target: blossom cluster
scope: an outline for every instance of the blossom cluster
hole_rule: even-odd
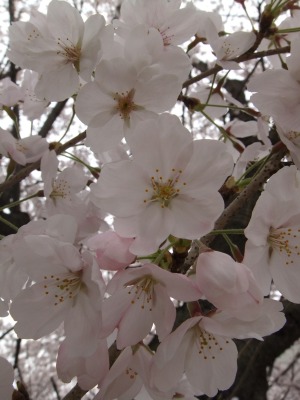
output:
[[[10,60],[25,71],[22,86],[3,79],[0,100],[0,105],[7,112],[18,103],[29,120],[38,118],[49,104],[73,98],[75,114],[86,127],[85,145],[91,149],[100,168],[91,168],[86,161],[63,168],[59,157],[61,144],[52,143],[38,135],[20,138],[0,128],[0,154],[14,165],[24,166],[38,162],[41,173],[44,214],[42,219],[34,219],[0,241],[0,316],[10,315],[16,321],[14,329],[18,337],[37,340],[52,333],[63,323],[64,339],[57,354],[57,373],[62,382],[70,382],[75,376],[81,389],[99,388],[94,400],[131,400],[146,391],[151,399],[191,399],[198,395],[215,396],[219,390],[226,390],[233,384],[237,370],[237,348],[234,339],[262,338],[281,329],[285,323],[282,303],[269,297],[272,284],[289,301],[300,303],[300,212],[299,111],[299,40],[291,38],[291,55],[286,60],[287,69],[275,68],[251,79],[247,89],[256,92],[251,99],[259,111],[252,112],[257,118],[249,122],[231,121],[223,131],[221,140],[196,139],[171,110],[179,100],[189,101],[182,91],[192,70],[192,57],[181,45],[193,39],[210,46],[216,67],[228,70],[241,68],[241,57],[264,43],[258,42],[259,32],[238,32],[226,35],[220,17],[197,9],[190,3],[183,7],[180,0],[123,0],[119,19],[108,25],[101,14],[92,15],[85,21],[76,9],[64,0],[51,0],[46,15],[34,10],[28,22],[17,21],[10,28]],[[273,175],[263,187],[244,233],[247,240],[244,253],[229,239],[230,229],[222,231],[232,251],[227,254],[201,239],[218,233],[214,228],[227,211],[224,193],[234,186],[238,193],[248,178],[249,161],[255,160],[258,172],[276,151],[268,135],[269,118],[278,131],[278,142],[295,165],[285,166]],[[230,104],[239,107],[240,103],[218,86],[194,88],[189,92],[191,112],[201,111],[211,122],[225,114]],[[11,399],[13,371],[4,358],[0,358],[0,389],[5,400]],[[176,254],[193,252],[192,244],[201,249],[188,267],[175,268]],[[177,316],[179,307],[186,308],[185,320],[179,325]],[[247,135],[256,137],[256,142],[245,148],[243,140]],[[159,342],[155,352],[151,344],[154,334]],[[112,356],[114,345],[120,352],[117,358]]]

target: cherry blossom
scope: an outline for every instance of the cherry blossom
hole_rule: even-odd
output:
[[[186,8],[180,8],[181,0],[176,0],[171,2],[167,2],[163,0],[154,0],[150,2],[146,0],[126,0],[122,3],[120,21],[116,21],[115,24],[118,28],[118,34],[121,28],[124,30],[136,27],[138,25],[145,25],[148,29],[155,28],[163,38],[164,45],[169,51],[169,48],[183,43],[196,33],[198,23],[196,10],[191,3]]]
[[[251,100],[262,113],[272,116],[277,123],[284,127],[286,131],[293,131],[297,132],[299,128],[299,109],[300,105],[299,88],[299,78],[300,74],[299,65],[299,55],[300,45],[298,40],[291,41],[291,56],[285,60],[289,70],[283,69],[268,70],[251,79],[248,85],[248,89],[253,92],[258,92],[251,96]]]
[[[174,46],[171,51],[165,51],[163,39],[159,32],[154,28],[147,29],[146,25],[139,25],[134,28],[126,35],[126,39],[124,42],[124,57],[131,63],[136,66],[140,65],[144,67],[151,65],[155,65],[156,69],[162,73],[176,75],[182,84],[186,78],[187,79],[191,69],[192,68],[190,59],[186,54],[181,47]]]
[[[198,316],[188,319],[162,341],[154,357],[151,373],[151,383],[162,391],[170,390],[184,373],[196,393],[200,391],[211,397],[215,396],[218,390],[225,390],[231,386],[235,378],[237,367],[237,349],[231,338],[247,338],[251,337],[262,339],[261,336],[268,335],[280,329],[285,324],[285,316],[281,313],[282,303],[267,299],[261,308],[261,313],[254,319],[250,321],[233,318],[225,312],[220,311],[206,316]]]
[[[136,396],[143,386],[143,382],[149,374],[150,362],[152,357],[149,351],[144,348],[144,346],[137,345],[133,348],[127,346],[121,353],[102,382],[100,387],[100,391],[93,400],[113,400],[117,398],[124,400],[130,400]]]
[[[71,214],[75,216],[78,215],[80,209],[83,205],[83,202],[77,194],[79,192],[84,189],[87,181],[87,176],[86,178],[83,170],[76,166],[72,168],[70,167],[66,168],[61,172],[57,174],[58,164],[58,160],[55,151],[53,150],[45,153],[41,160],[41,169],[44,186],[44,194],[47,199],[46,206],[49,215],[60,213],[64,213]]]
[[[99,269],[90,254],[86,253],[81,254],[72,244],[58,241],[52,238],[42,235],[38,236],[28,235],[19,244],[15,252],[16,263],[24,268],[30,277],[35,283],[21,292],[13,301],[11,308],[11,315],[16,321],[15,330],[19,337],[37,339],[52,332],[63,322],[66,337],[69,345],[72,349],[72,356],[88,356],[94,353],[97,348],[101,326],[101,313],[104,284]]]
[[[112,295],[104,302],[103,317],[105,335],[110,334],[117,326],[118,332],[116,343],[118,348],[123,348],[129,345],[134,345],[147,336],[154,322],[156,328],[156,332],[159,338],[165,337],[172,329],[175,319],[175,308],[170,297],[180,300],[188,301],[197,299],[201,297],[201,292],[190,279],[180,274],[176,274],[168,272],[153,264],[146,264],[140,267],[133,267],[123,271],[119,271],[112,279],[107,286],[107,292]]]
[[[24,138],[19,140],[14,138],[11,133],[0,128],[1,137],[0,138],[0,153],[6,156],[6,157],[10,157],[19,164],[23,165],[34,162],[41,159],[42,155],[47,151],[49,146],[47,140],[37,135]]]
[[[154,361],[151,373],[153,382],[151,383],[163,391],[167,391],[171,389],[177,381],[179,381],[184,373],[195,391],[201,392],[211,397],[215,396],[219,390],[226,390],[231,386],[235,378],[237,367],[237,350],[233,341],[229,338],[214,334],[204,329],[203,322],[207,317],[195,317],[187,320],[182,324],[161,343],[154,357]]]
[[[100,15],[93,15],[84,23],[78,11],[65,1],[52,0],[49,5],[47,16],[36,12],[29,22],[15,22],[10,28],[10,39],[11,49],[8,55],[12,61],[23,68],[27,68],[40,73],[40,78],[35,88],[36,95],[41,99],[56,101],[64,100],[77,92],[79,88],[79,76],[86,81],[90,80],[95,66],[99,59],[101,47],[101,32],[105,25],[105,19]]]
[[[154,120],[142,122],[132,135],[130,145],[133,157],[131,159],[105,165],[102,170],[101,175],[97,183],[91,185],[92,199],[101,209],[116,216],[115,229],[121,236],[136,238],[129,250],[135,254],[145,254],[155,252],[161,243],[171,234],[177,237],[192,239],[200,237],[211,230],[216,219],[223,210],[223,202],[218,190],[232,169],[232,160],[223,143],[214,141],[206,140],[193,141],[188,131],[184,129],[177,118],[166,114]],[[215,161],[212,165],[208,160],[212,156]]]
[[[49,103],[47,100],[39,99],[37,97],[34,90],[38,81],[39,76],[35,71],[26,70],[24,74],[22,85],[22,89],[24,94],[24,99],[22,105],[23,112],[31,122],[32,121],[38,118],[42,115]]]
[[[26,282],[28,278],[28,276],[25,271],[19,268],[16,265],[14,258],[14,249],[18,244],[16,235],[9,235],[1,240],[0,245],[0,296],[4,301],[3,308],[3,312],[7,311],[9,307],[9,301],[19,294]]]
[[[263,300],[263,296],[250,270],[244,264],[235,262],[231,257],[223,253],[215,251],[207,251],[200,254],[197,261],[196,270],[196,282],[202,292],[208,300],[215,305],[218,309],[225,310],[241,319],[248,318],[252,318],[258,313]]]
[[[5,78],[0,80],[0,109],[4,106],[10,107],[15,105],[17,104],[24,99],[24,95],[20,87],[13,82],[12,82],[10,78]]]
[[[223,37],[218,37],[218,31],[215,25],[211,19],[208,19],[205,26],[207,34],[207,41],[211,46],[217,58],[217,63],[225,69],[238,69],[240,68],[239,64],[230,60],[243,54],[252,47],[256,39],[256,35],[252,32],[235,32],[230,35]]]
[[[299,14],[293,1],[267,0],[258,20],[251,20],[243,0],[238,0],[253,30],[228,33],[218,12],[203,12],[194,7],[197,2],[176,0],[122,0],[112,24],[107,25],[103,16],[91,13],[102,5],[81,4],[81,9],[64,0],[50,0],[45,14],[33,9],[29,20],[12,22],[9,32],[8,58],[15,64],[2,68],[3,76],[11,76],[20,86],[7,77],[0,81],[0,107],[5,115],[14,122],[13,134],[0,128],[0,154],[3,159],[1,188],[19,187],[20,193],[3,192],[1,198],[1,222],[17,233],[0,238],[0,317],[10,315],[15,321],[14,331],[19,338],[38,340],[63,325],[56,366],[59,379],[64,382],[78,381],[71,393],[87,391],[99,385],[95,400],[193,400],[197,396],[213,397],[233,384],[237,371],[238,351],[233,339],[262,339],[282,328],[285,322],[282,303],[272,299],[269,289],[274,287],[288,300],[300,304],[300,218],[299,91],[300,73]],[[253,109],[243,88],[245,103],[226,85],[235,76],[223,70],[242,69],[235,61],[241,55],[248,62],[238,74],[252,92]],[[0,356],[0,398],[12,399],[13,369],[6,360]],[[271,64],[277,68],[256,75],[266,55],[274,52],[280,62]],[[239,263],[220,250],[237,245],[242,252],[246,236],[244,259]],[[12,218],[25,208],[32,220],[22,227]],[[61,141],[64,149],[76,147],[72,164],[66,168],[61,161],[71,153],[61,151]],[[27,200],[34,197],[41,207],[42,220]],[[10,19],[27,17],[20,8],[10,12]],[[41,137],[53,122],[49,136],[52,143]],[[87,130],[78,135],[77,128],[82,121]],[[244,215],[250,222],[245,230],[241,219]],[[193,139],[212,135],[219,140]],[[291,16],[278,26],[287,10]],[[64,109],[59,119],[53,123],[57,111]],[[181,120],[169,112],[177,113],[181,106]],[[60,103],[46,110],[52,100]],[[31,184],[38,192],[31,196]],[[191,121],[191,132],[184,127]],[[82,19],[86,8],[89,18]]]
[[[103,379],[107,374],[109,369],[109,360],[107,344],[106,340],[99,339],[96,349],[92,354],[88,355],[83,354],[79,355],[74,355],[72,346],[69,346],[66,338],[60,346],[57,357],[57,372],[59,377],[63,382],[68,383],[76,376],[79,385],[82,389],[87,390],[91,389],[99,383],[101,383]]]
[[[161,73],[154,67],[150,66],[138,69],[122,57],[110,60],[103,60],[96,69],[94,81],[86,84],[79,92],[76,102],[76,113],[83,122],[88,125],[87,134],[87,143],[94,152],[103,152],[114,148],[120,143],[123,137],[127,138],[133,128],[141,121],[155,117],[157,113],[170,109],[175,103],[181,89],[181,84],[175,75]]]
[[[290,152],[290,155],[293,161],[299,170],[300,166],[300,131],[299,131],[288,129],[284,127],[277,124],[277,131],[279,136],[281,140],[286,146]]]
[[[300,193],[299,176],[299,172],[294,166],[284,168],[271,177],[264,191],[258,200],[254,209],[248,226],[245,230],[245,234],[248,239],[246,245],[244,263],[250,267],[264,294],[269,294],[272,278],[278,290],[288,299],[296,303],[300,302],[299,290],[300,278],[300,271],[298,267],[300,251],[299,252],[300,212],[298,197]]]
[[[132,243],[134,239],[132,238],[124,238],[120,236],[115,232],[111,231],[107,231],[97,235],[90,238],[86,241],[87,246],[92,250],[96,251],[97,260],[101,269],[114,270],[118,270],[126,267],[132,263],[135,260],[136,256],[129,251],[129,248]]]

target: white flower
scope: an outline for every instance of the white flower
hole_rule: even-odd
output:
[[[203,326],[203,322],[208,318],[204,317],[195,317],[187,320],[182,324],[161,343],[156,352],[152,369],[152,382],[154,386],[163,391],[169,390],[177,384],[184,372],[187,379],[196,392],[202,392],[211,397],[215,396],[219,390],[226,390],[233,384],[237,369],[237,357],[238,353],[235,344],[231,339],[212,333]]]
[[[276,123],[283,127],[285,131],[298,131],[300,123],[300,100],[299,87],[300,70],[299,65],[300,44],[298,40],[291,41],[291,56],[286,59],[288,70],[283,69],[269,70],[251,79],[248,85],[248,90],[256,93],[251,96],[251,100],[262,113],[272,116]]]
[[[21,88],[18,86],[13,82],[12,82],[10,78],[5,78],[1,80],[0,81],[0,108],[4,106],[10,107],[15,105],[17,104],[24,99],[24,95]]]
[[[160,244],[171,234],[178,237],[193,239],[200,237],[212,229],[215,221],[223,210],[224,205],[218,190],[232,169],[232,159],[226,150],[226,146],[221,142],[206,140],[193,141],[191,135],[181,124],[177,117],[164,114],[155,119],[140,124],[130,138],[130,146],[133,155],[132,159],[109,164],[103,167],[99,180],[96,184],[91,185],[92,198],[96,205],[100,206],[103,210],[116,216],[115,229],[121,236],[137,237],[129,250],[135,254],[148,254],[157,250]]]
[[[12,61],[23,68],[27,68],[40,73],[40,78],[35,89],[38,98],[54,101],[64,100],[78,91],[79,87],[79,76],[86,81],[90,80],[94,68],[99,59],[101,47],[101,33],[105,23],[104,18],[100,15],[93,15],[84,23],[78,11],[65,1],[52,0],[49,5],[47,16],[36,12],[29,22],[15,22],[10,28],[10,49],[9,56]]]
[[[224,37],[225,36],[219,37],[218,35],[218,31],[212,20],[209,19],[206,23],[207,42],[210,44],[217,58],[217,63],[226,69],[240,69],[240,66],[235,62],[230,60],[243,54],[252,47],[256,39],[256,35],[252,32],[234,32],[234,33]]]
[[[128,400],[132,400],[138,394],[142,387],[143,383],[149,375],[150,362],[152,357],[149,351],[142,346],[137,346],[134,348],[128,347],[123,350],[117,359],[113,364],[100,386],[100,391],[93,400],[113,400],[117,399]]]
[[[86,84],[80,91],[77,97],[75,108],[78,116],[88,126],[87,133],[87,144],[96,152],[104,152],[117,146],[125,135],[126,139],[134,127],[141,121],[155,117],[157,113],[169,110],[175,103],[181,89],[181,84],[175,75],[160,73],[155,66],[137,68],[126,60],[122,58],[116,58],[108,61],[103,59],[96,69],[94,81]]]
[[[75,217],[80,215],[81,209],[84,205],[83,201],[76,195],[85,187],[87,180],[83,171],[78,166],[65,168],[62,172],[57,173],[58,165],[58,160],[55,151],[53,150],[45,153],[41,160],[41,170],[44,183],[44,194],[47,199],[46,204],[47,210],[49,215],[60,213],[73,214]]]
[[[166,1],[164,0],[125,0],[122,4],[120,18],[122,22],[116,21],[114,24],[124,30],[133,28],[139,25],[143,25],[149,29],[154,28],[159,32],[163,39],[164,46],[167,47],[181,44],[191,38],[196,33],[198,25],[198,22],[196,10],[191,4],[184,8],[180,8],[181,0]],[[121,34],[125,34],[121,30]],[[117,32],[120,33],[118,28]]]
[[[78,384],[83,390],[88,390],[100,383],[107,374],[109,369],[109,360],[107,343],[105,339],[99,339],[95,351],[88,355],[84,354],[79,355],[75,354],[72,345],[70,345],[67,339],[65,339],[60,346],[57,357],[57,365],[56,365],[58,376],[63,382],[68,383],[76,376]]]
[[[264,294],[268,294],[270,289],[271,281],[273,280],[278,290],[289,300],[296,303],[300,303],[300,270],[299,265],[300,247],[299,243],[300,233],[300,206],[299,202],[300,190],[300,180],[299,171],[294,166],[284,168],[271,177],[266,186],[265,190],[258,200],[252,214],[249,224],[245,230],[245,234],[248,239],[245,250],[245,257],[243,261],[246,265],[250,267],[258,283],[262,289]]]
[[[11,157],[16,163],[23,165],[34,162],[40,159],[44,153],[48,150],[49,145],[47,140],[37,135],[31,136],[18,140],[14,138],[10,132],[5,131],[0,128],[0,153],[7,157]]]
[[[300,166],[300,128],[299,130],[295,130],[287,129],[277,124],[276,126],[278,134],[281,140],[286,146],[289,151],[290,151],[290,155],[293,161],[299,170]]]
[[[262,336],[268,335],[282,328],[285,322],[285,318],[282,312],[282,303],[268,299],[267,298],[261,308],[261,312],[255,319],[250,321],[234,318],[225,312],[218,312],[205,316],[198,316],[188,319],[162,341],[155,354],[151,373],[152,385],[163,391],[170,390],[180,379],[184,373],[196,393],[202,392],[211,397],[215,396],[218,390],[226,390],[233,384],[237,369],[237,357],[238,353],[235,345],[231,338],[247,338],[252,337],[262,340]]]
[[[15,330],[19,337],[26,338],[38,339],[52,332],[63,322],[67,340],[72,349],[72,356],[89,356],[95,352],[100,338],[100,332],[102,321],[101,313],[104,285],[100,271],[95,261],[88,252],[81,254],[71,243],[65,243],[43,235],[39,236],[27,235],[19,243],[15,253],[16,263],[24,269],[35,283],[22,291],[13,301],[11,308],[11,315],[16,321]]]
[[[164,338],[171,331],[175,321],[176,311],[170,297],[174,298],[178,300],[189,301],[196,300],[201,297],[201,293],[192,280],[181,274],[177,274],[166,271],[159,267],[153,264],[146,264],[142,266],[130,268],[118,272],[108,284],[107,291],[111,296],[103,303],[103,329],[107,337],[117,326],[118,332],[116,343],[119,350],[129,345],[134,345],[145,338],[150,332],[154,323],[156,327],[156,333],[160,339]]]
[[[255,315],[259,312],[263,299],[263,295],[258,286],[251,272],[245,264],[235,262],[231,257],[224,253],[216,251],[208,251],[200,254],[197,261],[196,270],[196,281],[198,286],[209,302],[213,303],[218,309],[225,310],[241,319],[248,318],[253,319]]]
[[[35,94],[35,88],[38,81],[38,75],[35,71],[25,70],[24,76],[22,84],[22,88],[24,95],[24,100],[22,106],[23,112],[31,122],[35,119],[40,117],[49,103],[47,100],[42,100],[37,98]]]

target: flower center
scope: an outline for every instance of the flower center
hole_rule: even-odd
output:
[[[179,180],[182,170],[176,170],[174,167],[171,171],[171,175],[174,177],[164,180],[162,176],[159,175],[159,169],[156,169],[157,176],[151,176],[151,189],[145,189],[145,192],[150,194],[152,196],[148,199],[144,199],[144,203],[156,201],[160,203],[161,208],[165,208],[169,205],[171,200],[179,194],[181,190],[178,186],[179,184]],[[181,185],[186,186],[187,185],[185,181]]]
[[[223,346],[229,343],[229,341],[219,337],[218,341],[214,335],[200,328],[197,324],[193,329],[195,339],[198,350],[198,354],[204,358],[204,360],[212,359],[213,361],[218,353],[223,351]],[[221,341],[223,342],[221,345]]]
[[[21,152],[24,153],[29,150],[29,149],[18,141],[16,143],[16,149]]]
[[[63,42],[61,38],[57,38],[57,42],[58,46],[63,50],[57,50],[57,55],[62,55],[65,59],[66,64],[68,63],[72,63],[77,71],[78,73],[79,71],[79,65],[81,54],[81,48],[79,45],[75,45],[68,39],[70,38],[66,38],[66,42]]]
[[[116,104],[115,108],[120,116],[128,125],[130,121],[130,116],[131,112],[137,110],[142,109],[142,107],[135,104],[133,100],[134,99],[135,89],[131,89],[130,91],[122,92],[120,95],[117,91],[114,95],[113,98],[116,102]]]
[[[280,250],[279,251],[284,257],[286,259],[285,264],[286,265],[294,264],[294,256],[300,256],[300,245],[299,241],[300,237],[300,229],[290,228],[279,228],[277,229],[271,228],[268,237],[268,242],[270,246],[270,257],[274,249]]]
[[[135,379],[137,377],[138,373],[136,371],[129,367],[127,367],[125,371],[127,377],[131,380]]]
[[[145,275],[145,276],[135,279],[126,283],[125,287],[131,286],[133,287],[129,289],[128,294],[131,295],[134,293],[134,297],[131,301],[131,304],[135,304],[137,302],[141,304],[141,308],[144,309],[148,306],[149,311],[152,311],[152,307],[154,288],[155,284],[157,283],[153,277],[149,275]]]
[[[53,189],[50,195],[50,197],[52,200],[56,200],[58,198],[66,199],[69,198],[71,193],[69,184],[66,180],[62,179],[58,179],[57,181],[53,183]]]
[[[56,306],[63,303],[67,300],[71,300],[75,298],[80,291],[82,285],[81,278],[80,274],[70,273],[65,274],[44,276],[44,283],[45,295],[53,297],[54,305]]]
[[[163,30],[158,29],[160,28],[155,28],[158,30],[162,37],[164,46],[169,46],[171,44],[172,40],[172,39],[174,36],[175,35],[171,35],[167,33],[170,28],[171,27],[168,27]]]
[[[299,144],[300,140],[299,141],[300,137],[300,132],[294,131],[290,131],[285,134],[285,135],[287,138],[288,139],[294,143],[295,144]]]

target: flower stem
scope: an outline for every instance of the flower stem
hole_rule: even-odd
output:
[[[17,206],[23,202],[33,198],[39,196],[39,192],[37,192],[27,197],[14,202],[8,204],[4,206],[0,207],[0,211],[4,210],[5,209],[13,208],[13,207]]]
[[[12,229],[17,232],[18,231],[18,227],[13,224],[12,223],[1,216],[0,217],[0,222],[4,223],[6,225]]]

